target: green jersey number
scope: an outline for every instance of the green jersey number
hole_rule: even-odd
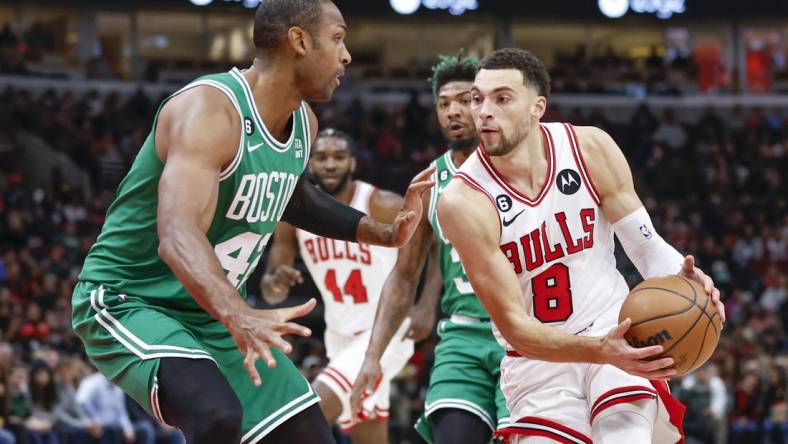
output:
[[[450,250],[450,254],[453,262],[459,264],[462,271],[462,275],[454,278],[454,283],[457,290],[464,294],[468,294],[475,293],[470,283],[463,278],[468,275],[465,271],[464,266],[460,260],[459,255],[452,245]]]
[[[263,250],[271,236],[271,233],[262,236],[258,234],[250,232],[244,232],[233,237],[214,246],[215,253],[221,265],[226,272],[228,281],[237,289],[244,283],[248,276],[256,267],[260,259]]]

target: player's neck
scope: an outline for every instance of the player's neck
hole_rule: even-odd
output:
[[[251,69],[243,73],[250,86],[254,102],[267,129],[280,142],[286,141],[289,137],[288,122],[292,114],[301,104],[302,98],[293,84],[292,70],[285,66],[278,66],[270,61],[264,62],[261,58],[256,58]]]
[[[467,159],[475,149],[476,145],[469,148],[461,150],[452,150],[450,155],[452,161],[456,167],[460,167]]]
[[[503,156],[491,157],[494,165],[499,172],[520,191],[529,196],[534,196],[540,191],[547,173],[547,156],[545,150],[546,146],[539,124],[531,126],[525,139],[507,155]]]
[[[341,190],[333,196],[336,200],[347,205],[350,204],[356,189],[356,181],[351,179],[352,180],[348,180]]]

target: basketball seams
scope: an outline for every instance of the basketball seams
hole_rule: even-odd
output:
[[[660,319],[665,317],[674,316],[686,313],[693,308],[696,307],[700,308],[699,306],[680,293],[667,289],[660,287],[644,287],[642,288],[638,288],[632,291],[630,295],[640,291],[649,290],[662,290],[677,295],[690,302],[690,304],[683,310],[670,313],[663,313],[658,316],[638,321],[637,323],[633,323],[630,327],[634,327],[651,321]]]
[[[689,328],[687,328],[683,335],[676,340],[674,342],[669,348],[663,351],[663,354],[667,354],[669,352],[674,348],[693,330],[700,320],[705,313],[702,309],[701,312],[696,319]]]
[[[690,371],[695,369],[695,365],[700,357],[702,352],[704,351],[704,347],[706,338],[708,334],[709,327],[712,325],[712,321],[708,321],[702,337],[699,342],[700,346],[697,351],[695,359],[692,362],[689,367]]]
[[[690,307],[698,307],[707,318],[711,319],[712,316],[707,313],[704,307],[699,306],[697,303],[686,296],[678,292],[662,287],[643,287],[632,290],[630,294],[646,290],[660,290],[671,293],[684,299],[692,303]],[[659,316],[658,318],[663,317],[684,313],[689,310],[685,310],[683,311],[670,314],[664,314]],[[634,326],[646,321],[641,321],[637,324],[632,324]],[[707,301],[706,306],[708,306],[708,301],[709,297],[707,297]],[[653,318],[647,320],[653,320],[657,318]],[[698,296],[695,293],[694,296]],[[693,290],[694,293],[694,287]]]

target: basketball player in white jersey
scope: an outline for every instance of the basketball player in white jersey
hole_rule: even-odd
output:
[[[508,353],[501,363],[501,385],[511,412],[512,424],[503,434],[520,443],[558,442],[569,443],[675,443],[682,439],[681,422],[684,407],[669,395],[664,379],[674,375],[672,358],[654,359],[663,347],[631,348],[622,337],[631,321],[617,322],[619,309],[629,290],[614,260],[614,233],[643,278],[677,273],[701,282],[724,319],[724,309],[711,279],[695,266],[692,256],[683,257],[658,235],[634,188],[629,166],[615,142],[602,130],[559,123],[540,124],[549,93],[549,76],[542,62],[527,51],[516,49],[497,50],[483,60],[471,91],[472,109],[482,145],[460,168],[453,181],[445,190],[437,211],[442,229],[459,254],[474,289],[493,319],[495,334]]]
[[[268,302],[273,304],[283,301],[292,286],[302,281],[301,273],[292,267],[297,250],[300,254],[321,294],[325,307],[325,342],[329,363],[312,384],[321,398],[321,408],[329,424],[336,424],[351,436],[354,444],[378,444],[388,442],[387,429],[390,381],[405,365],[413,353],[413,341],[404,337],[409,321],[404,321],[382,357],[383,374],[375,392],[365,399],[361,422],[351,416],[350,395],[355,379],[363,362],[383,283],[396,262],[398,249],[335,240],[315,235],[282,222],[277,228],[262,283],[262,292]],[[353,141],[346,133],[332,129],[322,130],[316,139],[309,162],[309,170],[320,188],[341,202],[347,204],[379,221],[393,221],[402,204],[402,197],[351,177],[357,163],[353,154]]]

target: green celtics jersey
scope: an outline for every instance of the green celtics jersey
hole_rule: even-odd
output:
[[[228,72],[204,76],[191,83],[177,93],[201,85],[213,87],[225,94],[239,113],[242,125],[240,143],[236,156],[220,174],[218,200],[214,217],[206,234],[231,284],[245,296],[245,281],[253,271],[286,206],[309,157],[310,139],[307,105],[303,103],[292,115],[291,134],[287,143],[279,143],[267,130],[253,101],[251,89],[240,71],[234,69]],[[159,240],[156,227],[158,197],[157,188],[164,164],[156,154],[155,135],[158,112],[152,130],[119,188],[115,199],[110,206],[101,233],[89,252],[80,275],[80,281],[95,282],[127,296],[178,308],[201,310],[169,268],[158,256]]]
[[[429,221],[432,226],[439,243],[439,261],[443,279],[444,289],[441,304],[443,312],[447,315],[457,314],[482,319],[490,319],[488,314],[477,298],[467,277],[457,252],[445,237],[438,222],[437,213],[438,201],[442,192],[455,175],[457,167],[453,164],[450,150],[434,161],[436,168],[434,175],[435,186],[431,190],[429,210]]]

